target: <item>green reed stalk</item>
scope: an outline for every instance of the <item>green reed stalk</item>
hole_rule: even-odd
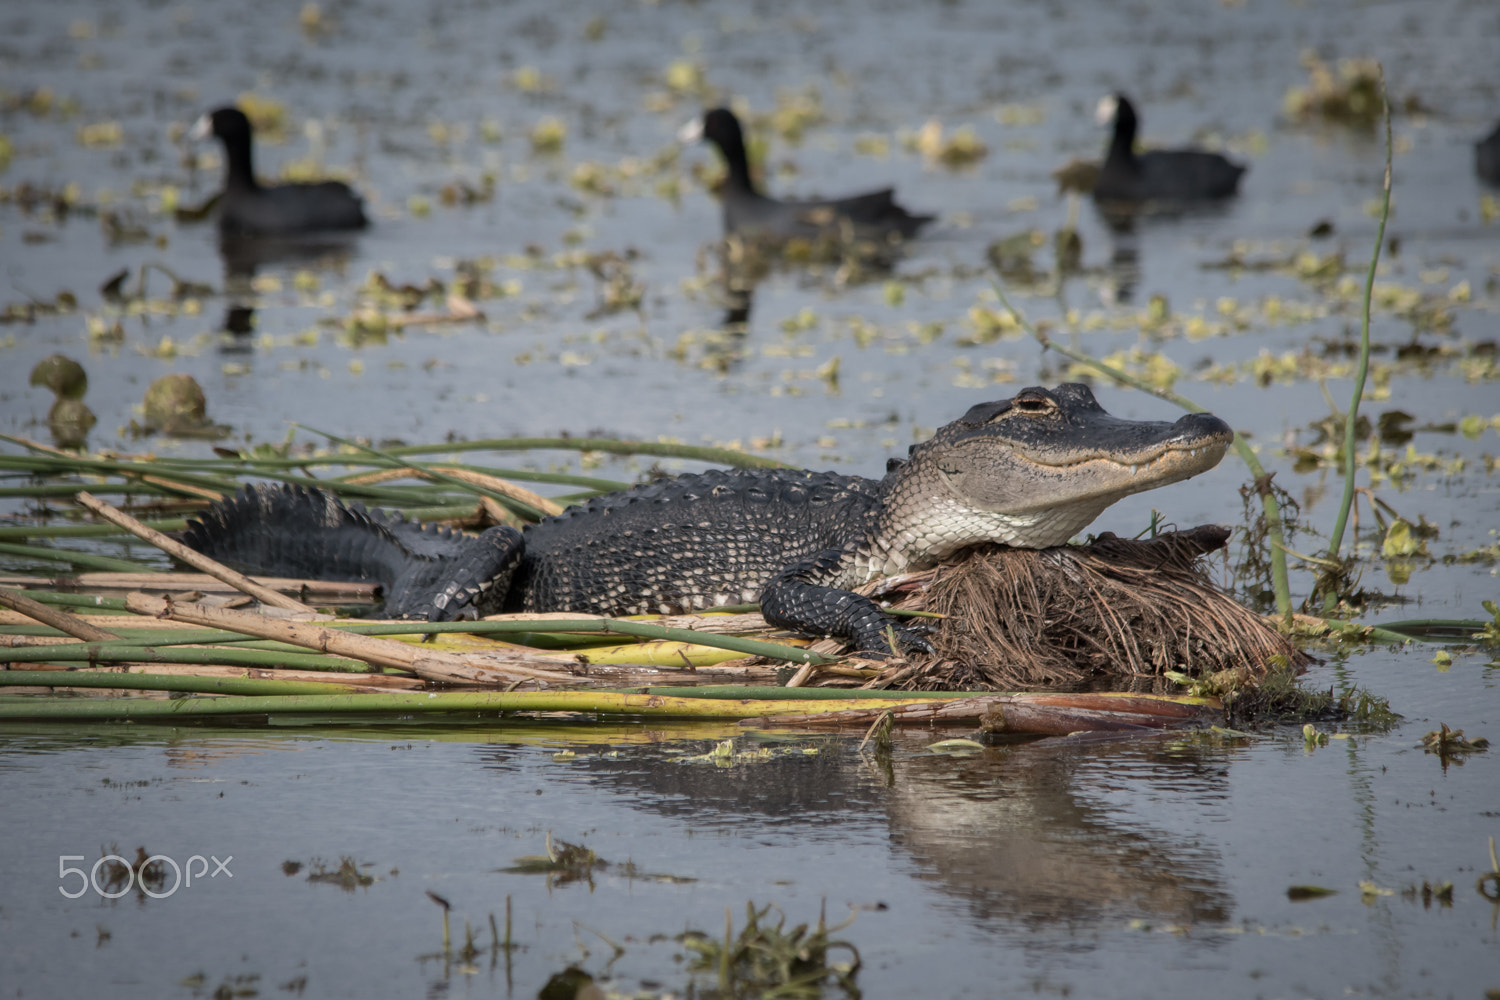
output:
[[[112,524],[58,524],[54,525],[29,525],[0,527],[0,540],[39,538],[96,538],[109,537],[134,538],[129,533]],[[173,518],[142,522],[155,530],[165,532],[180,530],[186,525],[186,518]],[[70,498],[78,492],[77,484],[64,484]]]
[[[349,693],[347,685],[314,681],[243,678],[223,678],[137,673],[89,673],[77,671],[59,670],[55,671],[0,671],[0,688],[11,686],[30,686],[163,691],[242,696],[336,695]],[[0,717],[5,708],[18,704],[17,700],[0,698]]]
[[[123,598],[118,598],[26,589],[25,595],[40,603],[66,607],[93,608],[98,610],[125,613],[127,609]]]
[[[1330,538],[1328,554],[1331,559],[1338,560],[1343,536],[1355,495],[1356,459],[1355,431],[1359,408],[1368,375],[1370,346],[1370,321],[1372,293],[1389,213],[1392,187],[1392,137],[1390,108],[1381,66],[1380,85],[1385,134],[1385,167],[1380,218],[1366,278],[1361,313],[1360,349],[1357,364],[1355,382],[1344,424],[1342,460],[1344,481],[1341,503]],[[1325,607],[1331,607],[1337,600],[1337,595],[1329,594],[1325,596]]]
[[[120,642],[55,644],[0,649],[0,662],[23,663],[77,662],[102,663],[140,662],[149,663],[300,669],[347,673],[370,673],[370,667],[361,661],[305,652],[288,653],[236,648],[160,647]],[[30,671],[0,671],[0,677],[34,673]]]
[[[73,550],[7,543],[0,543],[0,555],[9,555],[51,562],[61,562],[88,569],[109,572],[134,572],[153,573],[162,571],[160,567],[154,567],[141,563]]]

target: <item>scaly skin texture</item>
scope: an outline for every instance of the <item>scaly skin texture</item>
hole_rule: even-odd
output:
[[[791,470],[728,470],[681,476],[591,500],[521,531],[498,526],[475,538],[408,522],[395,515],[344,506],[325,492],[263,485],[213,508],[183,534],[188,545],[248,572],[333,579],[375,579],[386,586],[387,613],[400,617],[452,618],[469,608],[605,614],[673,613],[758,600],[769,622],[804,634],[844,637],[859,651],[876,655],[927,647],[924,638],[849,589],[884,575],[925,568],[966,546],[989,541],[1036,549],[1064,543],[1110,504],[1127,495],[1190,477],[1218,463],[1233,433],[1210,414],[1192,414],[1172,423],[1121,420],[1104,412],[1084,385],[1024,389],[1012,399],[980,404],[896,461],[881,481],[827,472]]]

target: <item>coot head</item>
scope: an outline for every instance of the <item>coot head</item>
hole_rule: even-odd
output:
[[[197,142],[210,136],[216,137],[227,143],[238,140],[248,142],[252,133],[252,126],[247,116],[236,107],[222,107],[200,117],[189,132],[189,138]]]
[[[727,108],[720,107],[710,110],[686,123],[678,133],[679,142],[690,143],[706,139],[724,149],[743,145],[743,132],[737,116]]]
[[[1138,124],[1136,112],[1131,101],[1124,94],[1116,93],[1101,98],[1096,108],[1095,118],[1098,125],[1107,126],[1113,123],[1115,137],[1117,142],[1122,139],[1133,143]]]

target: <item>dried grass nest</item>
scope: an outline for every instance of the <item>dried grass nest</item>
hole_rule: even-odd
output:
[[[1300,667],[1312,661],[1262,617],[1234,600],[1210,582],[1200,558],[1225,546],[1231,532],[1215,524],[1168,532],[1148,540],[1130,540],[1106,532],[1089,543],[1034,551],[994,545],[977,547],[932,570],[899,580],[897,608],[935,612],[945,616],[932,639],[937,655],[895,665],[873,685],[902,690],[1015,690],[1025,688],[1076,688],[1100,681],[1136,689],[1164,686],[1163,673],[1173,671],[1199,677],[1233,669],[1257,679],[1276,666]]]

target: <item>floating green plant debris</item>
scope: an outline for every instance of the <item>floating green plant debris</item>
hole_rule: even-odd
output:
[[[980,139],[972,126],[964,125],[946,135],[942,123],[935,119],[927,121],[909,140],[909,145],[930,161],[951,169],[971,166],[988,155],[988,146]]]
[[[286,141],[290,120],[285,104],[280,101],[251,92],[243,92],[237,98],[235,104],[250,120],[254,131],[256,141],[278,144]]]
[[[1294,724],[1300,721],[1309,726],[1316,722],[1348,722],[1364,724],[1377,729],[1386,729],[1395,725],[1402,717],[1391,710],[1387,700],[1377,697],[1360,687],[1354,687],[1337,694],[1331,690],[1309,690],[1300,683],[1296,670],[1281,668],[1272,671],[1253,686],[1240,683],[1232,676],[1215,675],[1192,689],[1205,697],[1217,693],[1224,705],[1226,718],[1231,725],[1244,726],[1259,724]],[[1327,735],[1314,729],[1313,742],[1326,742]]]
[[[1338,890],[1314,885],[1294,885],[1287,888],[1287,897],[1289,901],[1300,902],[1318,899],[1337,894]]]
[[[1444,768],[1450,763],[1463,764],[1465,757],[1469,754],[1487,751],[1490,745],[1488,739],[1481,737],[1466,740],[1464,730],[1452,730],[1445,724],[1441,724],[1439,730],[1429,732],[1422,737],[1421,744],[1425,752],[1439,756]]]
[[[229,428],[214,424],[208,419],[206,409],[206,396],[198,382],[190,374],[168,374],[154,381],[148,388],[143,401],[144,420],[139,430],[143,433],[159,432],[174,436],[217,438],[227,436]]]
[[[82,366],[77,362],[60,354],[53,354],[39,362],[33,367],[29,380],[30,385],[46,387],[62,399],[81,399],[86,392],[88,387],[88,378]]]
[[[785,914],[771,903],[759,909],[750,901],[746,906],[746,923],[736,934],[730,910],[726,909],[724,934],[721,939],[692,929],[678,939],[693,955],[688,967],[690,972],[717,976],[715,986],[704,986],[696,995],[724,1000],[773,996],[813,1000],[824,995],[825,987],[834,986],[851,999],[861,996],[855,982],[861,963],[859,952],[852,943],[831,936],[853,924],[854,915],[838,926],[828,927],[821,911],[815,928],[803,923],[787,930]],[[833,954],[843,953],[845,961],[833,962]],[[772,910],[777,911],[774,925],[769,920]]]
[[[1309,83],[1304,87],[1289,88],[1284,100],[1284,108],[1291,117],[1303,119],[1315,118],[1373,128],[1380,120],[1385,103],[1382,93],[1380,64],[1372,58],[1349,58],[1340,60],[1335,67],[1329,64],[1310,48],[1302,53],[1301,61],[1309,76]]]
[[[554,841],[550,830],[546,837],[546,855],[531,855],[518,857],[511,867],[499,869],[503,874],[547,874],[549,885],[564,885],[582,880],[592,886],[594,872],[609,867],[609,863],[601,858],[589,847],[560,840]]]
[[[963,738],[955,738],[940,741],[927,745],[926,749],[935,753],[962,756],[968,755],[985,749],[984,744],[974,740]]]
[[[320,859],[312,859],[307,866],[309,872],[306,881],[312,884],[322,884],[333,885],[347,892],[352,892],[358,888],[365,888],[375,883],[377,878],[359,869],[372,867],[371,863],[359,864],[350,856],[341,856],[338,865],[331,867]]]
[[[539,120],[530,131],[530,140],[533,150],[540,154],[554,154],[561,151],[567,135],[567,126],[557,117],[548,116]]]
[[[1471,636],[1474,640],[1489,645],[1495,645],[1500,644],[1500,604],[1492,600],[1486,600],[1481,603],[1483,608],[1493,616],[1489,622],[1483,624],[1482,628]]]

